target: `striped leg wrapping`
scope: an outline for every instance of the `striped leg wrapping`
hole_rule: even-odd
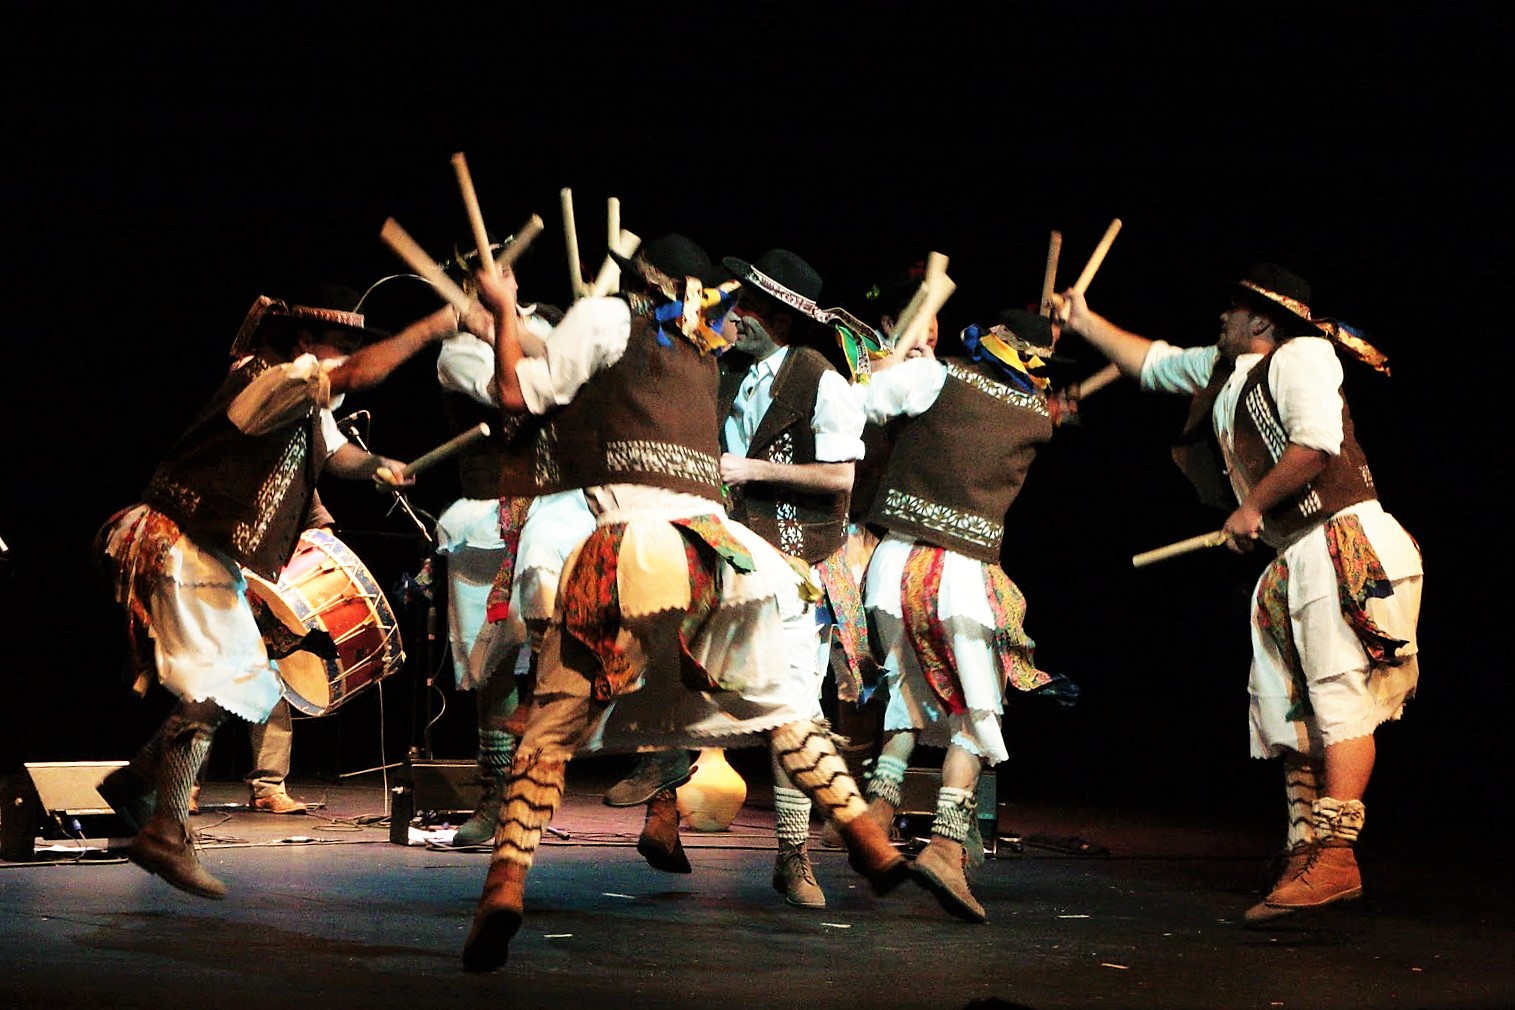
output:
[[[839,824],[846,824],[865,813],[867,806],[829,735],[811,721],[791,723],[777,729],[771,734],[771,746],[783,769],[795,786],[823,808]]]
[[[774,786],[774,798],[776,817],[776,836],[779,841],[803,846],[808,840],[812,807],[812,801],[797,789],[779,786]]]
[[[942,786],[938,792],[937,806],[931,833],[961,844],[966,843],[973,828],[977,803],[974,791]]]
[[[1293,851],[1304,845],[1314,844],[1317,839],[1314,822],[1315,814],[1315,805],[1319,797],[1319,771],[1314,765],[1306,763],[1285,763],[1285,785],[1288,808],[1288,831],[1286,845],[1287,851]]]
[[[906,761],[890,755],[880,755],[874,765],[868,780],[867,791],[869,799],[878,798],[883,800],[896,810],[903,804],[903,783],[908,765]]]
[[[1314,829],[1318,839],[1323,843],[1333,841],[1350,845],[1356,842],[1365,819],[1365,806],[1359,799],[1343,801],[1324,795],[1316,801],[1314,812]]]
[[[544,759],[538,750],[527,754],[518,754],[511,767],[511,776],[501,803],[499,821],[494,840],[494,861],[506,860],[530,867],[542,833],[562,801],[565,783],[566,761]]]

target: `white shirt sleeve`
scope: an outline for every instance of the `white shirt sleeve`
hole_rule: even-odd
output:
[[[1343,371],[1332,344],[1324,338],[1297,337],[1283,343],[1271,359],[1268,383],[1279,411],[1279,416],[1290,442],[1333,455],[1340,454],[1344,436],[1340,387],[1343,381]]]
[[[836,371],[825,371],[821,375],[817,391],[817,400],[812,419],[812,427],[815,437],[816,457],[819,462],[845,462],[862,459],[866,450],[861,436],[865,420],[864,412],[853,395],[848,381]]]
[[[1213,345],[1188,348],[1180,348],[1159,339],[1151,345],[1144,360],[1139,378],[1140,386],[1144,390],[1194,395],[1207,386],[1219,359],[1219,348]]]
[[[523,358],[517,365],[516,372],[528,410],[534,414],[543,414],[552,407],[569,403],[591,376],[617,362],[624,355],[630,333],[630,312],[626,301],[613,297],[584,297],[571,306],[546,343],[546,354],[539,358]]]
[[[866,418],[878,424],[883,424],[898,416],[916,416],[933,406],[943,389],[947,375],[947,366],[939,360],[921,357],[909,359],[872,376],[867,386]]]
[[[272,366],[256,377],[227,406],[227,416],[240,431],[253,436],[265,434],[309,416],[314,409],[328,407],[331,401],[328,371],[338,365],[342,359],[319,360],[312,354],[303,354],[291,362]]]
[[[437,361],[437,372],[439,383],[444,390],[461,393],[486,406],[499,406],[495,396],[495,348],[471,333],[460,332],[442,341]]]

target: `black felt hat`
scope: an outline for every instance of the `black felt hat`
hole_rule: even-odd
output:
[[[359,345],[389,336],[388,332],[366,326],[364,315],[353,310],[360,300],[358,292],[345,286],[323,283],[295,292],[295,297],[283,300],[261,295],[256,299],[240,327],[230,352],[233,357],[241,357],[267,346],[287,353],[300,331],[321,333],[337,330]]]
[[[712,272],[712,264],[707,252],[691,239],[678,233],[667,233],[640,244],[634,254],[628,257],[613,250],[608,254],[623,270],[635,273],[654,287],[661,289],[665,278],[674,279],[694,277],[707,284]]]
[[[817,303],[822,287],[822,278],[805,260],[792,252],[782,249],[771,249],[751,264],[737,257],[725,257],[722,264],[744,285],[755,289],[799,311],[810,318],[817,318]]]

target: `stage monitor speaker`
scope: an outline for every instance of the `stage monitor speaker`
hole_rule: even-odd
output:
[[[37,838],[57,840],[87,837],[121,837],[130,833],[96,789],[97,784],[112,770],[126,765],[126,761],[85,761],[81,762],[25,762],[22,772],[11,776],[0,788],[0,858],[10,861],[28,861],[34,859]]]
[[[907,767],[901,792],[902,802],[898,812],[898,820],[903,822],[906,833],[918,838],[928,838],[935,815],[940,784],[940,769]],[[997,800],[997,769],[986,766],[980,775],[976,789],[977,811],[980,831],[988,855],[997,854],[1000,822],[1000,812]]]
[[[418,819],[424,824],[459,823],[474,811],[483,793],[483,787],[477,762],[465,760],[424,760],[410,759],[392,792],[390,822],[390,840],[397,844],[408,844],[408,826]]]

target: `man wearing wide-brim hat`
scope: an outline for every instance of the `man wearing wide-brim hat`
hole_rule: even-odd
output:
[[[266,720],[284,693],[277,660],[271,656],[249,600],[245,570],[273,583],[294,555],[322,470],[367,480],[385,466],[404,483],[403,466],[353,446],[338,430],[330,408],[336,396],[375,385],[413,354],[454,330],[455,312],[447,306],[392,337],[374,333],[351,308],[264,298],[257,298],[231,348],[235,362],[220,387],[159,463],[139,503],[112,516],[95,542],[126,618],[135,688],[144,694],[156,681],[180,700],[146,747],[99,785],[100,794],[135,831],[127,858],[178,888],[203,897],[220,898],[227,888],[198,861],[187,824],[190,796],[216,728],[231,714],[256,724]]]
[[[706,316],[709,258],[692,239],[671,233],[642,244],[623,272],[620,297],[583,297],[567,311],[542,359],[521,356],[513,277],[479,276],[481,296],[496,315],[498,382],[506,411],[533,414],[543,422],[534,465],[519,488],[507,480],[504,494],[538,494],[581,486],[599,525],[565,564],[554,620],[544,636],[533,703],[507,785],[490,867],[463,954],[465,968],[485,971],[503,965],[522,919],[525,880],[541,835],[563,797],[566,763],[575,753],[767,745],[800,789],[842,823],[852,863],[880,893],[893,888],[909,873],[903,858],[863,815],[865,805],[828,735],[813,722],[809,678],[792,669],[788,641],[813,636],[814,616],[800,591],[803,577],[775,548],[723,512],[719,463],[716,348],[725,345],[717,321]]]
[[[1338,347],[1365,362],[1382,358],[1360,341],[1342,342],[1312,316],[1310,287],[1301,277],[1275,264],[1258,263],[1230,289],[1218,339],[1210,346],[1182,348],[1132,334],[1089,309],[1081,293],[1070,290],[1058,310],[1065,322],[1147,389],[1191,395],[1194,404],[1174,456],[1206,501],[1229,511],[1222,532],[1230,549],[1249,552],[1259,539],[1277,553],[1258,581],[1253,601],[1250,726],[1253,757],[1282,757],[1289,810],[1286,868],[1271,893],[1245,913],[1249,925],[1359,896],[1363,885],[1353,849],[1365,817],[1363,798],[1376,759],[1375,729],[1399,718],[1418,681],[1417,626],[1422,576],[1418,545],[1382,506],[1346,406]]]

